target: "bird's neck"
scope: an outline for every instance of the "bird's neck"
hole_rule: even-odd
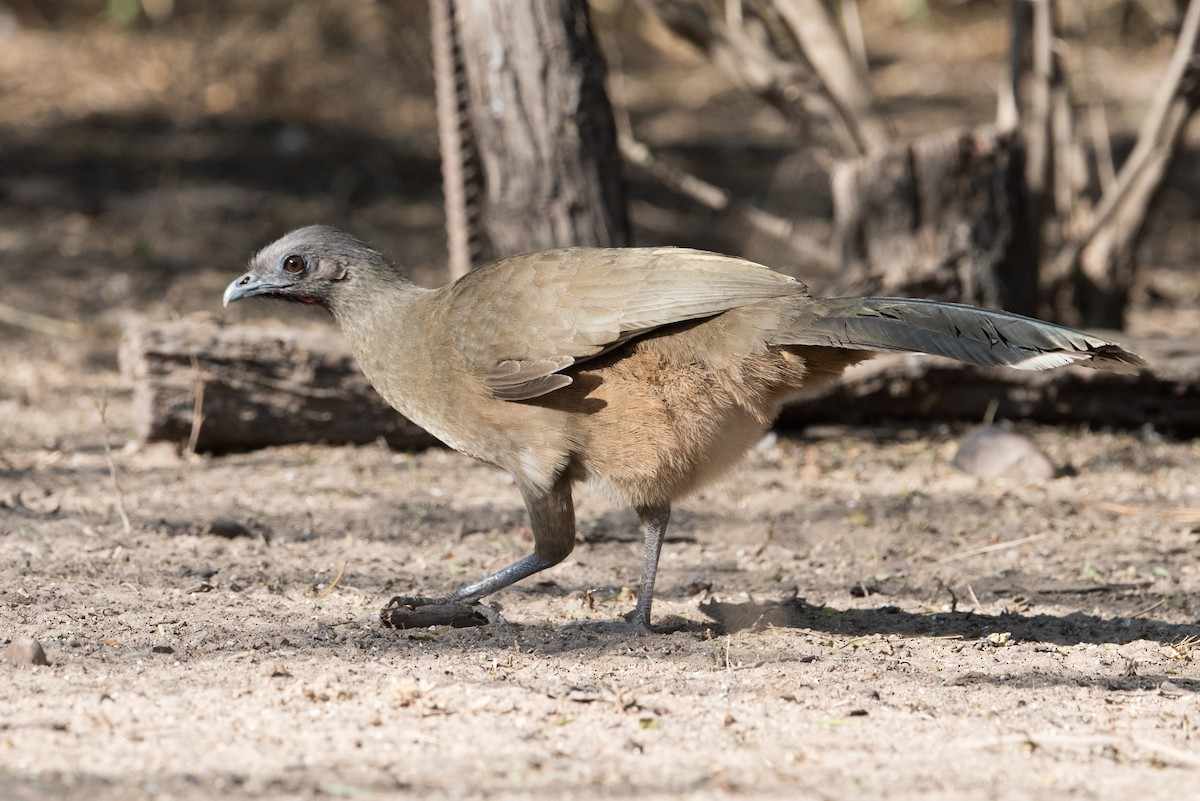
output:
[[[395,274],[385,274],[345,287],[330,305],[330,310],[350,344],[355,357],[371,378],[373,362],[381,361],[380,354],[388,352],[411,336],[411,325],[421,325],[417,318],[422,318],[419,308],[431,291],[420,287]]]

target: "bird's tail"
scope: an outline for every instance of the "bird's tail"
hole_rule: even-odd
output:
[[[919,352],[940,355],[976,365],[999,365],[1028,370],[1042,370],[1072,364],[1131,375],[1147,365],[1143,359],[1112,342],[1079,331],[1011,313],[946,302],[915,299],[874,297],[870,298],[815,298],[798,310],[798,318],[778,333],[777,345],[814,345],[873,351]]]

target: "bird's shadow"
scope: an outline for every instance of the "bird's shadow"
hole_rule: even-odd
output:
[[[950,612],[929,614],[909,612],[890,605],[864,609],[840,609],[809,604],[799,597],[782,601],[749,601],[737,603],[713,600],[700,604],[700,610],[713,621],[718,631],[725,634],[769,628],[814,630],[847,637],[893,634],[909,637],[960,637],[964,639],[980,639],[994,633],[1008,633],[1014,640],[1062,645],[1093,644],[1124,644],[1142,639],[1168,644],[1200,636],[1200,623],[1178,624],[1149,619],[1124,617],[1105,618],[1076,612],[1061,616],[1045,614]]]

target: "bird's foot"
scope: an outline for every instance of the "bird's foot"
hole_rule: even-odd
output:
[[[421,596],[397,596],[392,598],[380,613],[380,621],[384,626],[402,629],[436,626],[469,627],[505,622],[499,612],[478,602],[464,602],[451,597],[436,598]]]

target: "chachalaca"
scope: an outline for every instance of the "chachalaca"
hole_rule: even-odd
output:
[[[442,598],[393,598],[390,610],[433,604],[468,605],[563,560],[576,544],[572,486],[580,481],[637,510],[644,537],[644,559],[637,604],[627,619],[639,630],[648,630],[658,559],[672,504],[728,470],[763,434],[788,396],[833,378],[874,351],[925,352],[976,364],[1039,370],[1072,364],[1125,373],[1135,373],[1145,362],[1108,340],[1029,318],[957,304],[898,298],[812,298],[803,283],[747,260],[681,248],[562,249],[501,258],[438,290],[420,288],[376,250],[348,234],[322,225],[292,231],[254,256],[248,272],[227,286],[224,303],[262,295],[323,306],[336,318],[369,382],[393,407],[456,450],[510,471],[523,497],[534,536],[534,553]]]

